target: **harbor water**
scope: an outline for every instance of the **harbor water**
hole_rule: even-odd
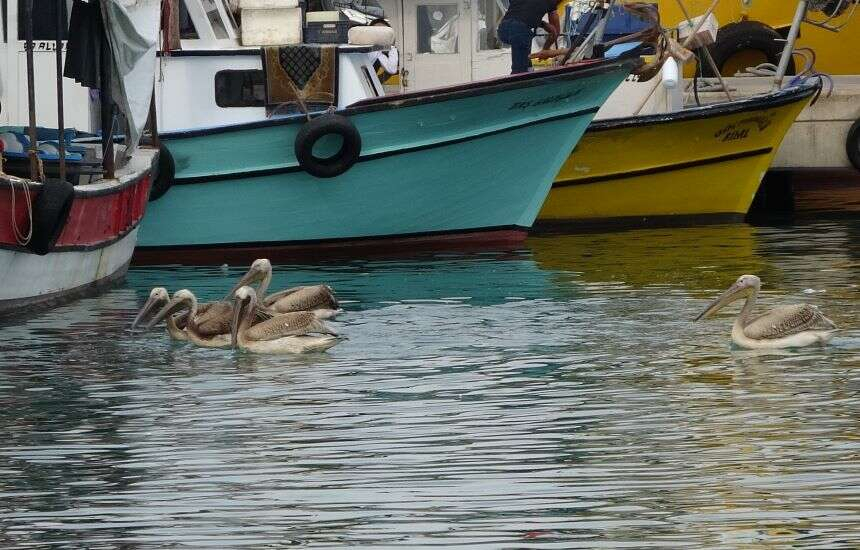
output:
[[[288,547],[635,548],[858,548],[860,535],[860,220],[840,220],[779,227],[736,225],[533,237],[512,251],[276,266],[273,288],[326,281],[335,288],[346,312],[331,325],[349,338],[325,354],[267,356],[170,343],[164,331],[133,335],[127,328],[152,287],[189,288],[205,301],[222,297],[246,267],[131,269],[125,284],[103,295],[27,317],[0,320],[0,548],[284,548]],[[731,348],[729,335],[738,304],[705,322],[691,322],[709,301],[745,272],[761,276],[764,285],[759,307],[801,302],[818,304],[842,329],[827,347],[756,353]]]

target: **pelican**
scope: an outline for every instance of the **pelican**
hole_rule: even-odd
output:
[[[167,289],[163,287],[155,287],[151,291],[148,299],[132,323],[131,330],[134,331],[142,321],[150,316],[153,312],[157,311],[168,303],[170,299]],[[187,314],[166,316],[166,322],[168,335],[175,340],[184,341],[188,340],[185,331],[185,326],[187,322]]]
[[[742,275],[734,284],[712,303],[697,317],[696,321],[708,318],[730,303],[746,297],[746,301],[732,328],[732,341],[740,347],[748,349],[771,349],[801,347],[816,344],[826,344],[831,338],[836,328],[835,324],[821,313],[816,306],[801,304],[782,306],[756,317],[751,316],[761,284],[759,277],[752,275]]]
[[[188,341],[203,347],[228,347],[230,343],[230,324],[232,316],[232,303],[224,301],[220,301],[202,305],[207,309],[202,311],[194,294],[185,288],[176,292],[171,299],[149,322],[146,326],[147,330],[168,316],[183,310],[188,310],[185,332]],[[272,318],[270,314],[255,307],[252,310],[256,321]]]
[[[326,326],[323,321],[309,311],[290,312],[277,315],[268,320],[253,324],[253,312],[257,304],[257,292],[249,286],[242,286],[234,294],[235,305],[232,322],[231,337],[231,345],[246,350],[261,353],[297,353],[326,350],[339,342],[337,334]]]
[[[241,287],[259,282],[256,292],[258,304],[277,313],[283,313],[303,311],[312,311],[317,318],[322,319],[332,318],[341,312],[338,301],[330,287],[326,285],[302,286],[291,288],[265,296],[272,279],[272,267],[269,259],[256,259],[248,271],[231,290],[231,294],[235,293]]]
[[[229,332],[229,320],[232,308],[229,302],[223,301],[221,302],[210,302],[199,304],[197,312],[198,325],[206,332],[218,331]],[[167,289],[163,287],[156,287],[151,290],[149,298],[132,323],[131,329],[133,330],[149,315],[158,308],[164,307],[170,300]],[[178,340],[188,340],[185,330],[189,313],[185,312],[167,317],[167,329],[171,338]],[[145,326],[147,330],[159,321],[152,321]]]

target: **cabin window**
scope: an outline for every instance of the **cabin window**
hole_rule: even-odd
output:
[[[441,4],[437,5],[417,5],[417,25],[418,53],[449,54],[457,54],[459,50],[458,38],[459,30],[459,6],[455,4]]]
[[[504,49],[506,47],[498,37],[498,27],[507,10],[509,4],[509,0],[479,0],[478,5],[479,9],[478,22],[478,47],[479,51]]]
[[[251,70],[223,70],[216,73],[215,78],[215,94],[216,104],[221,108],[240,107],[265,107],[265,83],[263,71],[258,69]]]
[[[33,0],[33,40],[40,41],[56,40],[57,34],[57,8],[62,9],[65,22],[64,28],[62,30],[61,38],[65,40],[68,36],[68,23],[69,11],[67,2],[58,2],[55,0]],[[25,0],[18,0],[18,40],[25,40],[25,31],[24,18]]]
[[[215,0],[202,0],[202,4],[205,12],[214,32],[216,39],[225,39],[229,37],[220,14]]]
[[[180,39],[198,39],[199,35],[184,1],[180,1],[179,4],[179,19]]]
[[[373,78],[371,74],[371,70],[366,66],[362,66],[363,74],[365,78],[364,86],[366,94],[371,95],[378,97],[379,95],[374,85]]]

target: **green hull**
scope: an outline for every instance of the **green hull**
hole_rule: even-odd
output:
[[[356,126],[363,140],[360,160],[347,172],[332,179],[318,179],[299,168],[294,152],[294,141],[305,120],[294,118],[166,135],[162,139],[176,160],[176,182],[167,194],[152,203],[141,229],[139,244],[144,249],[221,249],[241,247],[262,248],[410,236],[425,236],[531,226],[562,163],[581,137],[597,110],[635,64],[629,60],[584,68],[553,71],[364,102],[342,111]]]

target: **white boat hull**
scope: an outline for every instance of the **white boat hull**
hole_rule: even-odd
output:
[[[62,251],[40,256],[25,252],[0,249],[0,281],[15,281],[14,285],[8,284],[0,286],[0,314],[31,306],[51,306],[75,298],[94,293],[120,280],[125,276],[137,239],[137,227],[123,237],[105,247],[86,251]]]

